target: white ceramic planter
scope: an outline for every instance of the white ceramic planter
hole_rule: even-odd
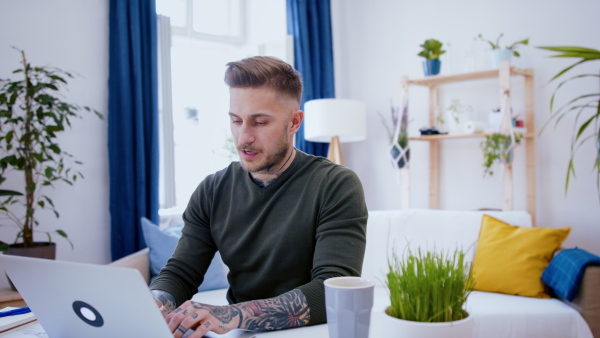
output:
[[[509,61],[509,64],[512,56],[513,51],[509,49],[495,49],[491,51],[491,63],[493,68],[495,69],[499,68],[499,66],[500,62],[505,61]]]
[[[430,323],[426,323],[403,320],[390,316],[384,311],[382,318],[382,337],[389,338],[401,337],[422,338],[440,337],[449,338],[473,338],[473,317],[469,315],[467,318],[457,321],[452,322]]]
[[[453,111],[447,110],[445,116],[447,126],[448,130],[448,134],[454,135],[455,134],[462,134],[463,132],[461,121],[461,116],[457,116],[457,113]]]

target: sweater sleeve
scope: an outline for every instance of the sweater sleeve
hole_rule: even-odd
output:
[[[203,282],[204,276],[217,250],[210,231],[209,211],[210,205],[210,176],[201,183],[193,194],[183,215],[184,225],[181,237],[173,254],[157,277],[150,285],[150,290],[163,290],[174,296],[177,306],[190,299],[198,290],[199,285]]]
[[[316,243],[310,282],[299,287],[307,299],[310,310],[310,317],[309,326],[326,322],[324,286],[323,281],[329,278],[340,276],[360,276],[364,257],[366,242],[366,227],[368,214],[361,182],[355,173],[348,168],[337,166],[326,175],[321,183],[323,202],[321,203],[316,231]]]

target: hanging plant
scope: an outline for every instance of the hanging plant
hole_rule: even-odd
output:
[[[512,139],[510,135],[499,133],[494,133],[490,135],[486,135],[486,139],[480,144],[483,151],[484,159],[484,176],[488,174],[491,176],[494,174],[492,168],[495,163],[511,163],[513,155]],[[514,140],[515,144],[519,144],[523,136],[519,134],[515,134]]]
[[[403,102],[402,114],[400,117],[400,107],[390,104],[391,126],[387,122],[386,118],[379,112],[378,113],[381,119],[382,123],[386,129],[390,142],[390,155],[394,162],[394,166],[398,168],[403,168],[408,164],[410,156],[409,145],[409,140],[407,128],[408,124],[408,102],[407,103],[406,93]]]

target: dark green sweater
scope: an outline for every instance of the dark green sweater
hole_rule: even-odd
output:
[[[294,289],[300,289],[306,297],[310,310],[310,325],[326,322],[323,280],[337,276],[360,276],[366,241],[366,226],[368,214],[361,183],[353,171],[324,159],[298,151],[291,166],[269,185],[263,188],[254,183],[249,173],[245,172],[237,162],[205,179],[194,192],[183,217],[185,223],[182,236],[172,257],[150,288],[167,291],[174,296],[178,306],[196,293],[214,254],[218,249],[224,262],[229,268],[228,280],[230,285],[227,296],[230,303],[235,303],[275,297]]]

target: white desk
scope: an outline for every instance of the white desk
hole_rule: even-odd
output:
[[[319,338],[328,338],[329,336],[327,323],[319,325],[311,326],[278,331],[257,333],[255,334],[257,338]],[[370,338],[381,338],[381,317],[384,308],[390,304],[386,289],[376,287],[374,305],[371,317],[370,334]],[[25,327],[17,331],[12,332],[5,335],[0,334],[1,338],[49,338],[39,323]]]

